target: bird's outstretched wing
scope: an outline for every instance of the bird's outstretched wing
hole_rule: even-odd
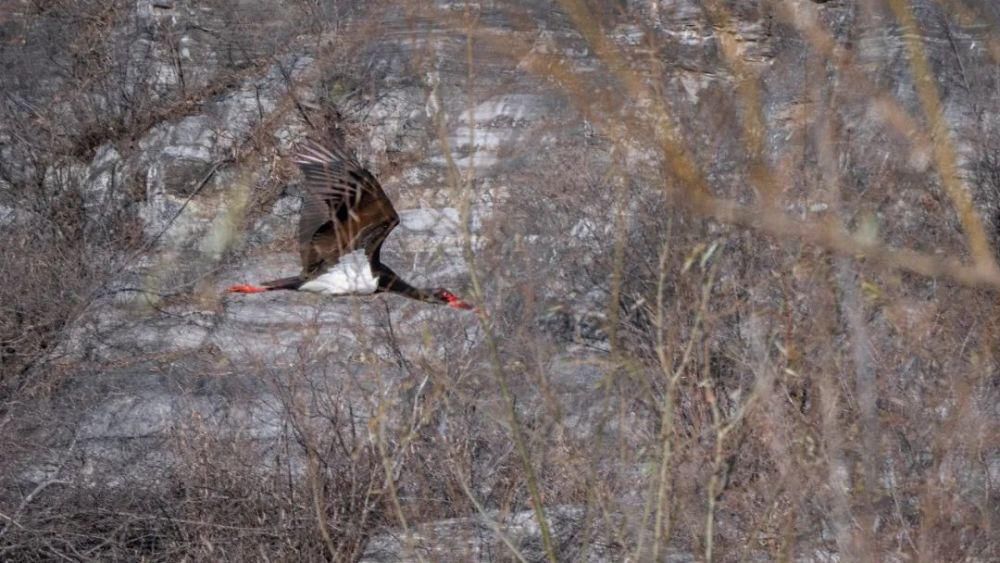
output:
[[[339,261],[341,257],[359,249],[364,250],[370,261],[378,252],[387,235],[399,222],[398,215],[376,178],[367,170],[342,146],[335,142],[326,147],[310,140],[300,147],[294,160],[304,175],[303,203],[299,222],[299,242],[303,279],[309,279],[321,274]]]

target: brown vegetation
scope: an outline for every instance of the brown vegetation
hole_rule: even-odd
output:
[[[539,126],[504,154],[515,171],[477,233],[468,225],[482,185],[473,169],[457,165],[441,103],[424,140],[447,162],[440,199],[460,207],[470,294],[483,311],[475,321],[390,300],[344,304],[354,341],[330,341],[322,304],[300,324],[289,362],[275,363],[263,351],[288,345],[278,330],[254,336],[239,354],[210,346],[111,363],[58,361],[68,330],[138,255],[156,255],[135,214],[143,189],[127,176],[108,188],[116,203],[93,211],[78,164],[109,140],[124,147],[161,120],[196,112],[198,104],[279,59],[297,21],[306,31],[294,41],[315,47],[327,31],[314,3],[301,3],[271,44],[251,40],[263,33],[219,37],[233,59],[203,84],[186,75],[166,91],[125,81],[110,62],[125,64],[111,29],[128,29],[125,3],[35,3],[34,23],[12,33],[69,65],[53,93],[23,83],[4,92],[0,204],[17,217],[0,224],[0,360],[0,560],[359,560],[379,535],[394,534],[413,559],[552,560],[662,560],[681,549],[699,560],[800,559],[967,561],[996,559],[1000,460],[996,235],[1000,190],[1000,142],[987,121],[997,102],[985,95],[978,128],[953,132],[945,120],[940,74],[927,54],[910,4],[901,0],[859,7],[861,19],[874,10],[900,24],[913,104],[901,101],[863,67],[844,36],[812,4],[703,2],[729,95],[709,90],[692,108],[668,96],[670,73],[681,67],[671,35],[645,27],[644,44],[629,48],[612,41],[608,23],[639,18],[568,0],[559,3],[597,71],[523,40],[536,32],[514,13],[515,41],[482,25],[475,10],[429,12],[461,42],[470,116],[476,112],[478,48],[500,53],[588,121],[574,140]],[[106,392],[86,378],[115,376],[108,389],[127,397],[140,367],[190,401],[166,433],[110,443],[79,435],[87,401]],[[777,31],[802,43],[810,68],[801,109],[780,123],[767,123],[761,68],[744,56],[736,22],[744,9],[765,11]],[[279,119],[295,113],[314,126],[342,118],[340,108],[375,85],[377,69],[339,59],[322,62],[315,102],[300,101],[292,79],[279,117],[262,121],[233,158],[267,168]],[[204,278],[175,289],[156,314],[202,313]],[[435,532],[434,521],[480,516],[491,531],[473,552],[462,533]],[[373,28],[359,25],[316,48],[326,55],[363,53]],[[513,514],[532,510],[539,532],[522,542],[505,527]],[[403,152],[372,158],[389,173],[421,157]],[[232,305],[211,299],[212,330],[223,330]],[[59,46],[40,30],[60,36],[70,19],[81,30],[77,41]],[[208,278],[239,259],[240,247],[198,274]],[[419,30],[430,8],[414,2],[406,21]],[[343,117],[348,136],[364,136],[366,124]],[[96,105],[89,89],[112,96],[115,110]],[[991,90],[995,83],[965,80],[966,93]],[[80,452],[87,447],[111,450],[99,463]],[[224,23],[246,17],[219,7]],[[410,74],[423,75],[425,60],[412,60]],[[233,222],[246,229],[260,210]],[[423,551],[433,544],[450,546],[452,553]],[[278,186],[254,202],[271,203]],[[882,121],[858,127],[871,114]]]

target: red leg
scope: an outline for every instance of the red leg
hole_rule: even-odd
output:
[[[228,288],[225,292],[232,293],[258,293],[268,291],[268,288],[246,284],[237,284],[239,285],[234,285]]]

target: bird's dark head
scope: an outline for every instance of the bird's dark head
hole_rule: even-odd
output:
[[[438,288],[433,290],[432,294],[436,302],[447,305],[452,308],[470,310],[474,310],[475,307],[459,298],[451,292],[443,288]]]

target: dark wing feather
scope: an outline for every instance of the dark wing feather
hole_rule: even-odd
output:
[[[344,255],[358,249],[364,249],[370,261],[375,258],[384,239],[398,223],[398,215],[377,180],[341,146],[333,145],[330,149],[309,141],[301,147],[295,160],[304,175],[303,205],[300,216],[299,241],[304,278],[310,278],[320,274]]]

